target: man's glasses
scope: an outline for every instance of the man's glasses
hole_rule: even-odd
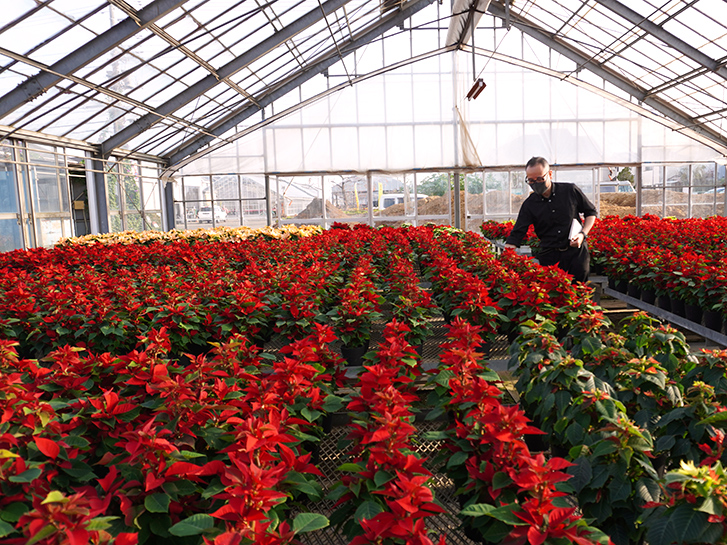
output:
[[[546,177],[540,176],[541,177],[533,178],[526,178],[526,182],[529,184],[537,183],[541,183],[546,181]]]

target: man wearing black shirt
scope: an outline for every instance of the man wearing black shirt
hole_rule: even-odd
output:
[[[539,263],[545,266],[557,264],[559,268],[573,275],[575,281],[587,282],[590,266],[590,257],[585,240],[596,219],[597,212],[594,206],[575,184],[562,182],[554,183],[548,161],[541,157],[532,157],[526,165],[526,180],[533,191],[523,203],[514,226],[505,244],[506,248],[519,247],[531,223],[540,241],[540,249],[537,255]],[[573,220],[577,221],[581,228],[580,232],[569,239]],[[584,217],[582,223],[580,217],[581,213]]]

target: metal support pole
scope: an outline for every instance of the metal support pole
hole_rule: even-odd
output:
[[[176,228],[176,220],[174,200],[174,182],[170,180],[164,184],[164,206],[166,214],[166,230],[170,231]]]
[[[267,173],[264,178],[265,182],[265,188],[266,210],[266,217],[268,226],[272,226],[273,222],[272,214],[273,208],[273,204],[271,201],[272,199],[270,183],[270,178]]]
[[[93,181],[96,199],[96,212],[98,219],[98,233],[109,233],[109,223],[108,200],[105,179],[105,163],[94,156],[92,160],[93,175],[94,179]]]
[[[454,186],[453,190],[454,210],[454,227],[461,230],[461,222],[460,215],[461,217],[460,194],[460,173],[456,172],[454,175]]]

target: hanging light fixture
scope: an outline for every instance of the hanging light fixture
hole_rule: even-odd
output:
[[[467,95],[467,100],[476,99],[481,92],[485,89],[486,85],[482,78],[478,78],[475,82],[470,90]]]

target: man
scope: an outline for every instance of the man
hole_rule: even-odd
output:
[[[545,266],[557,264],[559,268],[573,275],[575,281],[587,282],[590,266],[590,257],[585,240],[596,219],[597,212],[594,206],[575,184],[562,182],[555,183],[552,179],[552,171],[547,160],[541,157],[533,157],[526,163],[526,181],[534,192],[523,202],[514,226],[505,244],[506,248],[518,248],[532,223],[540,242],[540,248],[537,255],[539,263]],[[577,221],[581,231],[569,238],[573,219]],[[585,217],[581,224],[580,213]]]

